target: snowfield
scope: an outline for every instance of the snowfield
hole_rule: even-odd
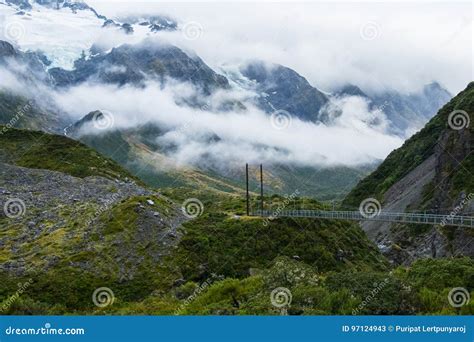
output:
[[[107,50],[124,43],[136,43],[153,34],[148,27],[137,24],[132,25],[134,31],[133,35],[128,35],[118,27],[102,27],[105,20],[100,18],[91,10],[79,10],[74,13],[70,8],[66,7],[58,9],[53,9],[32,2],[31,11],[22,11],[17,7],[0,0],[0,39],[5,40],[13,44],[22,51],[42,51],[52,63],[49,67],[59,67],[69,70],[73,69],[74,61],[78,59],[83,51],[87,52],[94,43],[101,45]]]

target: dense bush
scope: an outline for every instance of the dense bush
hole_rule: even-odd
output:
[[[242,219],[234,219],[221,214],[207,214],[184,225],[185,234],[173,259],[177,267],[181,269],[185,279],[194,280],[201,280],[207,278],[212,273],[217,273],[229,277],[243,277],[248,275],[251,268],[267,268],[277,256],[295,257],[315,267],[322,272],[326,272],[330,270],[355,269],[386,269],[385,260],[363,233],[355,224],[341,221],[319,221],[304,219],[281,218],[269,221],[260,218]]]

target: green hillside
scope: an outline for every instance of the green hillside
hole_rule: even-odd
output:
[[[94,150],[79,142],[63,136],[47,134],[42,132],[26,130],[22,130],[0,126],[0,162],[3,162],[19,166],[36,169],[44,169],[62,172],[76,177],[101,176],[112,179],[130,179],[139,180],[114,161],[103,156]]]
[[[393,151],[377,169],[361,181],[357,185],[347,196],[343,202],[346,207],[357,207],[364,198],[374,197],[381,200],[384,193],[394,184],[419,165],[430,156],[434,154],[439,146],[443,149],[440,153],[446,153],[456,156],[460,155],[455,151],[461,149],[466,143],[472,146],[474,119],[474,82],[471,82],[464,91],[460,93],[442,108],[435,117],[433,117],[425,127],[405,142],[402,147]],[[457,166],[456,170],[442,170],[448,172],[452,181],[450,185],[450,191],[464,191],[468,193],[474,191],[474,178],[470,173],[474,168],[474,156],[468,150],[463,159],[461,168]],[[469,114],[471,123],[468,129],[464,129],[463,134],[450,128],[448,124],[449,114],[456,110],[463,110]]]

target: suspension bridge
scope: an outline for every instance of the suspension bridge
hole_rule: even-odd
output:
[[[263,166],[260,164],[260,209],[252,212],[250,210],[249,179],[249,169],[247,163],[246,168],[246,193],[247,215],[265,217],[271,219],[282,217],[309,218],[362,221],[370,221],[393,222],[413,224],[419,224],[462,227],[474,228],[474,216],[458,215],[454,212],[443,214],[401,212],[395,212],[383,211],[380,207],[376,210],[368,212],[364,212],[364,210],[355,211],[315,210],[285,210],[281,208],[274,210],[264,210],[263,195]]]
[[[377,213],[367,214],[357,211],[331,211],[309,210],[258,210],[248,214],[251,216],[259,216],[269,218],[287,217],[306,218],[331,219],[341,220],[364,221],[372,221],[393,222],[419,224],[466,227],[474,229],[474,217],[470,216],[450,215],[415,213],[407,213],[385,212],[383,210]]]

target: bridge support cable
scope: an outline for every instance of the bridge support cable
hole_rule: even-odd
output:
[[[247,163],[246,166],[246,213],[248,217],[250,215],[250,211],[249,194],[249,167]]]

